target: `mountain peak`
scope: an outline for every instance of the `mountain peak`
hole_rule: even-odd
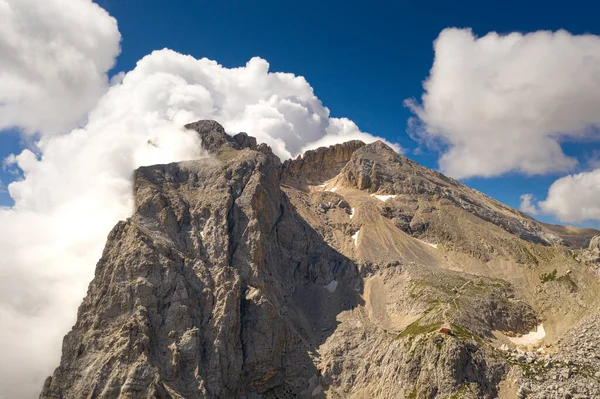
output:
[[[200,137],[202,144],[202,148],[206,150],[210,153],[217,154],[221,153],[229,149],[237,150],[241,150],[245,148],[249,148],[253,150],[257,150],[257,143],[256,139],[244,132],[239,133],[233,136],[228,135],[222,125],[213,120],[202,120],[185,125],[186,129],[196,131]]]
[[[353,140],[347,142],[319,148],[314,150],[309,150],[300,155],[295,159],[291,159],[284,162],[283,169],[285,178],[300,182],[307,184],[319,184],[337,175],[344,166],[351,158],[354,153],[359,149],[365,146],[364,142],[357,140]]]

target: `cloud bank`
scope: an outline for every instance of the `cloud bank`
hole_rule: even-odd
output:
[[[46,121],[42,119],[33,124],[17,121],[13,123],[30,132],[41,126],[42,135],[35,148],[7,158],[8,167],[20,169],[24,178],[7,186],[15,202],[14,208],[0,210],[0,319],[0,355],[0,398],[36,397],[44,380],[58,363],[62,338],[75,321],[77,307],[85,294],[109,231],[116,222],[129,216],[132,209],[132,171],[139,166],[200,158],[207,155],[201,153],[197,135],[181,128],[186,123],[205,118],[216,119],[230,132],[245,131],[268,143],[281,158],[293,157],[306,149],[356,138],[373,142],[376,137],[363,132],[349,119],[332,118],[304,78],[285,73],[270,73],[267,61],[255,57],[241,68],[226,68],[209,59],[197,59],[165,49],[153,53],[140,60],[134,70],[118,76],[89,113],[83,126],[61,134],[44,128]],[[25,102],[20,112],[27,113],[29,105]],[[57,88],[43,87],[49,94]]]
[[[411,134],[417,139],[429,145],[441,146],[443,153],[438,161],[442,171],[457,178],[477,176],[489,177],[515,171],[529,175],[569,171],[576,166],[578,160],[563,153],[560,143],[564,140],[578,140],[592,136],[597,137],[597,129],[600,125],[600,37],[591,35],[573,35],[565,31],[552,32],[542,31],[527,34],[513,33],[503,36],[493,32],[478,38],[468,29],[452,29],[442,31],[434,44],[435,58],[430,74],[425,83],[421,104],[407,99],[406,104],[417,116],[412,122]]]

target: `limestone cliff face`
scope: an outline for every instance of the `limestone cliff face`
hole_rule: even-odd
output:
[[[496,397],[520,367],[498,350],[499,343],[532,330],[542,321],[557,338],[567,328],[558,322],[555,314],[579,315],[588,310],[598,287],[591,274],[570,255],[557,236],[536,221],[454,181],[404,158],[380,142],[367,145],[356,141],[308,152],[303,156],[282,164],[266,145],[243,133],[230,137],[215,121],[201,121],[185,126],[198,132],[210,157],[201,160],[139,168],[135,173],[135,213],[112,230],[72,331],[64,339],[61,364],[44,385],[40,398],[363,398],[445,398],[460,392],[461,397]],[[539,274],[552,269],[569,270],[569,279],[578,289],[558,297],[550,284],[539,289]]]
[[[320,343],[322,331],[334,327],[335,319],[328,316],[356,305],[358,284],[356,268],[352,262],[331,248],[299,217],[279,187],[280,162],[266,147],[262,153],[253,144],[238,146],[236,154],[226,161],[212,158],[199,161],[139,168],[135,174],[136,211],[129,220],[119,223],[111,233],[87,295],[79,311],[77,324],[64,340],[62,364],[47,382],[42,398],[181,397],[185,398],[262,396],[285,397],[288,392],[303,395],[318,385],[318,374],[310,355]],[[222,128],[210,123],[193,125],[201,134],[212,133],[205,143],[213,151],[231,143],[223,138]],[[322,288],[334,279],[343,283],[333,296]]]
[[[283,164],[284,174],[284,182],[290,180],[291,184],[306,183],[318,184],[336,176],[351,158],[355,151],[366,145],[363,142],[355,140],[344,143],[307,151],[293,160],[288,160]]]

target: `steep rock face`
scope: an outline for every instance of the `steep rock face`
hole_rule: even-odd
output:
[[[47,381],[41,398],[122,397],[136,398],[159,397],[285,397],[289,394],[304,395],[319,384],[318,373],[309,355],[322,340],[322,332],[334,327],[336,313],[356,305],[358,282],[354,264],[329,247],[297,216],[279,188],[280,163],[275,156],[252,150],[250,145],[225,162],[216,159],[140,168],[135,175],[136,212],[129,220],[119,223],[111,233],[87,295],[79,310],[77,324],[64,340],[62,364]],[[216,153],[231,141],[214,141],[207,147]],[[335,278],[340,287],[331,295],[323,287]]]
[[[135,213],[113,229],[72,331],[64,339],[61,363],[42,389],[41,398],[285,398],[290,397],[371,398],[492,398],[506,394],[504,384],[520,377],[521,361],[508,356],[498,345],[512,345],[510,338],[532,331],[543,321],[550,337],[558,337],[565,328],[558,320],[572,321],[596,308],[598,283],[561,243],[560,238],[538,222],[438,173],[422,167],[381,143],[351,142],[309,152],[282,165],[270,148],[244,133],[231,136],[215,121],[201,121],[185,126],[197,132],[209,157],[201,160],[139,168],[135,173]],[[556,267],[557,281],[539,282]],[[568,281],[576,290],[558,290]],[[508,392],[515,396],[517,389],[511,385]]]
[[[293,160],[285,161],[283,165],[283,182],[290,181],[297,184],[298,182],[307,181],[314,184],[319,184],[337,175],[350,159],[356,150],[366,145],[360,141],[354,140],[340,144],[307,151]]]

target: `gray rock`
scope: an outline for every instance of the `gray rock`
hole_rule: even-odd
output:
[[[289,391],[303,396],[307,393],[309,379],[318,372],[309,354],[323,341],[325,335],[312,331],[331,330],[335,325],[335,315],[356,305],[359,298],[354,288],[359,283],[354,263],[333,249],[297,215],[279,187],[280,162],[274,155],[253,150],[254,142],[246,138],[232,142],[220,127],[210,121],[190,125],[202,135],[204,147],[214,153],[222,153],[224,147],[236,152],[226,161],[205,160],[140,168],[135,174],[135,213],[130,219],[117,225],[111,233],[87,295],[80,308],[76,325],[65,338],[61,363],[44,388],[41,398],[124,397],[224,397],[280,396]],[[321,282],[335,278],[339,283],[333,297],[327,300]]]

